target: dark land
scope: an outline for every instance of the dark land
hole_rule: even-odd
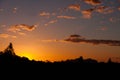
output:
[[[30,60],[26,57],[21,57],[15,54],[12,43],[10,43],[6,49],[4,51],[0,52],[0,70],[6,71],[11,74],[11,72],[13,72],[12,75],[14,72],[14,74],[18,73],[27,74],[34,74],[51,75],[56,75],[60,77],[61,75],[61,77],[65,76],[72,77],[74,75],[80,78],[79,76],[83,77],[83,76],[81,75],[87,75],[85,76],[91,75],[92,78],[94,74],[95,75],[96,75],[100,77],[101,77],[102,74],[102,77],[107,75],[109,74],[108,78],[109,76],[110,78],[112,74],[112,76],[115,74],[117,76],[116,74],[119,74],[120,70],[120,63],[110,61],[112,60],[110,59],[109,58],[107,62],[98,62],[97,60],[89,58],[87,59],[83,59],[83,57],[81,56],[75,59],[70,59],[63,61],[54,61],[56,62],[45,61],[47,62],[41,61]],[[86,77],[84,77],[84,78],[88,78]]]
[[[21,65],[19,64],[23,65],[21,64],[35,65],[43,65],[47,64],[52,65],[56,64],[65,65],[69,64],[70,65],[85,65],[90,64],[88,65],[95,64],[100,64],[103,65],[101,64],[109,65],[107,64],[111,65],[109,64],[116,65],[120,65],[120,63],[116,62],[112,62],[111,58],[109,58],[107,62],[98,62],[97,60],[89,58],[87,59],[83,59],[83,57],[81,56],[75,59],[70,59],[63,61],[56,61],[52,62],[48,61],[40,61],[30,60],[26,57],[21,57],[15,54],[12,43],[11,42],[5,50],[0,52],[0,65],[5,64],[17,65],[17,64]]]

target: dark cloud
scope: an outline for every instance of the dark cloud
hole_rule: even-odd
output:
[[[69,38],[65,39],[64,40],[64,41],[76,43],[88,43],[96,45],[103,44],[105,44],[111,46],[120,46],[120,41],[118,40],[104,40],[90,39],[86,39],[79,35],[70,35]]]
[[[74,34],[75,35],[70,35],[70,37],[82,37],[80,35]]]

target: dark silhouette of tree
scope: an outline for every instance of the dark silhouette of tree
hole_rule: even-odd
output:
[[[4,53],[5,53],[15,56],[14,48],[13,47],[12,43],[11,42],[5,50],[4,49]]]
[[[112,62],[111,58],[109,58],[107,63],[112,63]]]

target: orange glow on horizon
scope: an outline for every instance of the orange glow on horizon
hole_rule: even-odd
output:
[[[30,60],[34,59],[32,54],[31,54],[28,52],[24,52],[21,54],[19,54],[19,56],[28,58]]]

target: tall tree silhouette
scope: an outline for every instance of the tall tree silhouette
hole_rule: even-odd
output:
[[[107,63],[112,63],[112,62],[111,58],[109,58]]]
[[[12,43],[11,42],[5,50],[4,49],[4,53],[5,53],[15,56],[14,48],[13,47]]]

